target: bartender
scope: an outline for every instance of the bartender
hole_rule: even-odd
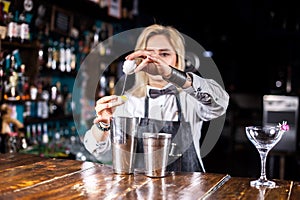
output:
[[[111,117],[121,116],[122,117],[140,117],[144,122],[140,128],[144,132],[159,132],[170,133],[176,141],[174,141],[179,149],[184,149],[177,155],[183,155],[167,168],[171,171],[183,171],[190,172],[199,171],[206,172],[201,158],[200,147],[200,139],[203,122],[211,120],[225,114],[229,100],[229,95],[217,82],[211,79],[205,79],[191,72],[185,73],[185,50],[184,46],[185,42],[183,36],[174,28],[170,26],[163,26],[158,24],[154,24],[145,28],[137,40],[135,51],[124,58],[128,61],[135,61],[133,72],[135,75],[135,84],[129,91],[125,93],[126,97],[124,101],[118,101],[119,97],[115,95],[105,96],[99,99],[96,103],[95,109],[97,116],[94,121],[95,125],[85,134],[84,140],[84,144],[88,151],[92,153],[100,161],[107,161],[111,156],[110,125]]]

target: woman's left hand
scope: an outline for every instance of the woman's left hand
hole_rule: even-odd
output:
[[[127,60],[141,59],[141,61],[137,66],[134,71],[136,73],[140,71],[143,71],[152,75],[160,75],[163,77],[168,77],[171,73],[171,67],[164,61],[160,58],[160,56],[154,53],[150,52],[146,50],[138,50],[131,54],[126,57],[126,61]]]

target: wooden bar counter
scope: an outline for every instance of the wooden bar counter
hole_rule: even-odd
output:
[[[284,180],[275,180],[277,184],[276,188],[270,189],[258,189],[249,186],[249,178],[232,177],[227,174],[199,173],[172,173],[163,178],[150,178],[142,174],[137,173],[130,175],[122,175],[114,174],[112,168],[108,166],[96,163],[73,160],[44,158],[29,154],[14,153],[16,154],[0,154],[0,200],[13,199],[61,199],[65,200],[70,199],[156,199],[214,199],[281,199],[300,199],[300,184],[296,182]]]

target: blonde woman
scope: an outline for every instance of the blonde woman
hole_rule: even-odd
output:
[[[117,95],[106,96],[99,99],[96,103],[95,109],[97,116],[91,129],[85,134],[84,143],[86,149],[100,160],[105,162],[111,160],[110,122],[111,118],[116,116],[137,117],[147,120],[147,123],[151,124],[150,131],[165,132],[170,133],[174,136],[179,135],[176,142],[178,146],[188,146],[182,152],[178,152],[183,156],[168,166],[168,170],[177,171],[199,171],[206,172],[201,158],[200,149],[200,139],[203,122],[211,120],[225,114],[229,100],[229,95],[217,82],[211,79],[205,79],[191,72],[185,73],[185,43],[184,38],[177,29],[170,26],[163,26],[158,24],[154,24],[145,28],[141,33],[137,41],[134,52],[126,56],[126,60],[135,60],[137,65],[134,70],[135,76],[135,85],[126,93],[127,101],[120,101]],[[173,93],[164,94],[160,91],[172,91]]]

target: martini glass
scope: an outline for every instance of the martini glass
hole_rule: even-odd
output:
[[[275,126],[249,126],[245,128],[246,130],[246,134],[248,138],[254,145],[258,151],[260,156],[261,164],[261,173],[260,178],[256,180],[250,181],[250,185],[254,187],[264,186],[265,187],[275,187],[275,182],[267,179],[266,174],[266,159],[269,152],[280,140],[285,130],[283,130],[279,127]]]

